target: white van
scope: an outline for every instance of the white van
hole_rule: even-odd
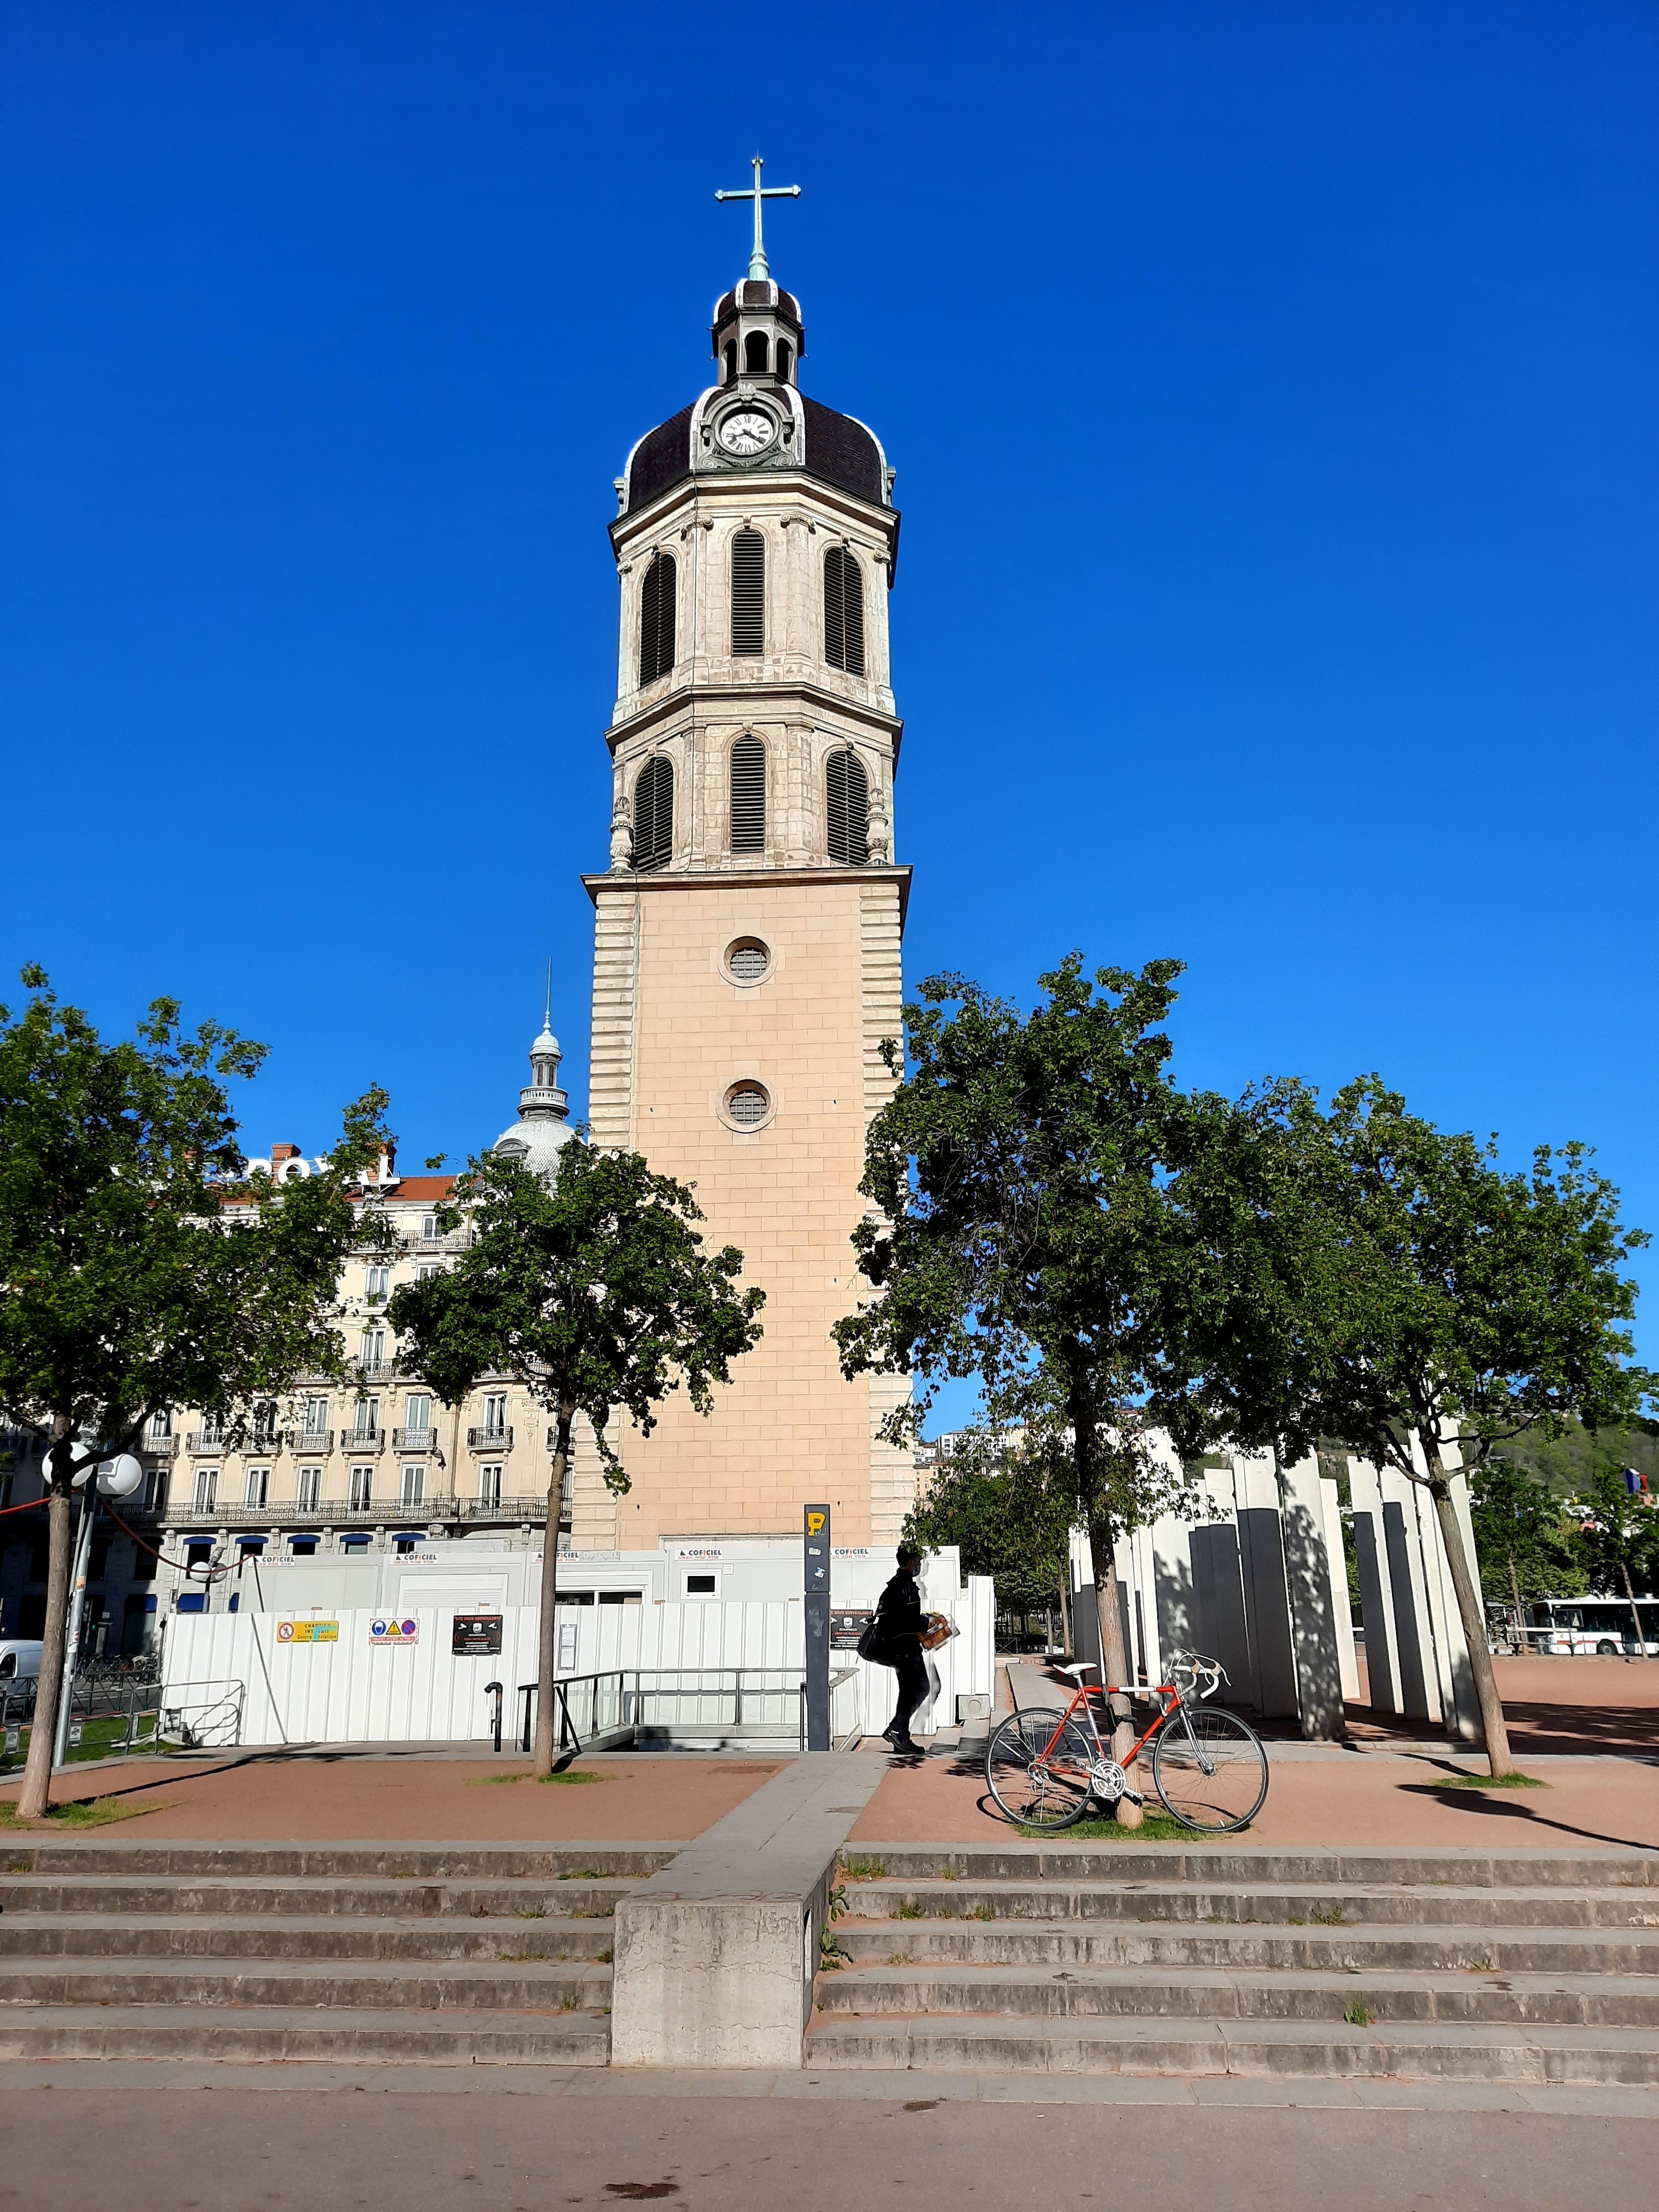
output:
[[[39,1679],[43,1646],[40,1640],[0,1639],[0,1693],[17,1682]]]

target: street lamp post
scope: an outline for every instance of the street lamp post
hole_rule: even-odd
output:
[[[82,1510],[72,1578],[71,1600],[66,1625],[64,1668],[56,1722],[52,1765],[55,1771],[65,1763],[72,1697],[73,1674],[83,1616],[92,1528],[96,1516],[96,1494],[121,1498],[133,1494],[142,1484],[145,1474],[142,1462],[131,1454],[123,1454],[84,1470],[74,1485],[82,1489]],[[95,1470],[95,1489],[91,1480]]]

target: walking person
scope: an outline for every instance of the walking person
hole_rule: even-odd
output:
[[[897,1554],[897,1570],[882,1592],[876,1612],[881,1632],[881,1657],[895,1668],[897,1680],[896,1705],[893,1719],[883,1734],[897,1754],[921,1755],[921,1748],[908,1734],[911,1717],[929,1693],[929,1675],[921,1639],[927,1624],[916,1578],[921,1565],[921,1554],[913,1549],[901,1548]]]

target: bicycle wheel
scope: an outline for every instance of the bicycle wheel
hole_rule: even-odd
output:
[[[1080,1817],[1089,1799],[1092,1742],[1084,1729],[1056,1711],[1030,1709],[1004,1720],[992,1735],[986,1754],[986,1781],[994,1802],[1012,1820],[1029,1828],[1053,1831],[1070,1826]]]
[[[1268,1765],[1261,1743],[1248,1724],[1230,1711],[1205,1705],[1180,1706],[1172,1713],[1152,1745],[1152,1778],[1158,1796],[1171,1817],[1194,1830],[1216,1833],[1233,1832],[1246,1826],[1264,1802],[1268,1785]]]

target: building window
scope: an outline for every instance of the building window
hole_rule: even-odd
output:
[[[268,1501],[270,1480],[270,1469],[261,1468],[251,1468],[246,1472],[244,1503],[248,1506],[260,1508],[265,1506]]]
[[[717,1577],[713,1573],[690,1573],[686,1576],[685,1593],[688,1597],[715,1595],[717,1589]]]
[[[403,1466],[401,1476],[400,1501],[404,1507],[418,1506],[423,1499],[424,1468],[420,1463]]]
[[[855,556],[845,547],[831,546],[826,555],[824,570],[825,660],[831,666],[861,677],[865,672],[864,630],[861,575]]]
[[[435,1215],[426,1215],[422,1218],[419,1234],[422,1243],[433,1243],[438,1241],[440,1231]]]
[[[355,1512],[368,1510],[372,1504],[373,1465],[353,1466],[349,1471],[349,1509]]]
[[[487,1393],[483,1399],[483,1431],[486,1436],[504,1437],[507,1431],[507,1395],[503,1393]]]
[[[665,866],[672,856],[673,830],[673,777],[672,766],[666,757],[658,754],[646,763],[635,786],[633,865],[636,871],[644,872]]]
[[[275,1401],[256,1401],[252,1408],[252,1431],[256,1444],[262,1442],[266,1449],[272,1449],[276,1433],[278,1408]]]
[[[316,1556],[319,1547],[319,1540],[315,1534],[295,1534],[289,1539],[289,1553],[291,1558],[311,1558]]]
[[[316,1466],[304,1466],[298,1469],[296,1481],[296,1504],[301,1510],[307,1513],[315,1511],[319,1501],[322,1474],[322,1468]]]
[[[727,972],[735,982],[751,985],[763,980],[769,969],[770,957],[768,947],[757,939],[745,939],[736,941],[726,950],[726,959]]]
[[[301,1434],[305,1437],[319,1437],[327,1433],[329,1401],[325,1396],[313,1396],[306,1401],[302,1414]]]
[[[367,1328],[362,1332],[360,1347],[360,1363],[365,1372],[377,1373],[385,1362],[386,1333],[381,1328]]]
[[[216,1446],[223,1443],[222,1417],[213,1412],[204,1412],[202,1416],[199,1440],[203,1445]]]
[[[355,1425],[350,1435],[358,1439],[371,1438],[378,1436],[380,1428],[379,1415],[380,1401],[377,1395],[368,1395],[357,1401],[355,1408]]]
[[[388,1295],[390,1267],[383,1265],[371,1265],[365,1269],[365,1297],[371,1303],[383,1302]]]
[[[172,1416],[170,1411],[165,1409],[154,1413],[149,1420],[148,1431],[149,1437],[155,1439],[166,1439],[172,1435]]]
[[[764,650],[764,596],[765,548],[763,534],[750,527],[737,532],[732,542],[731,584],[731,620],[732,651],[734,656],[757,656]]]
[[[200,1613],[205,1612],[205,1594],[200,1591],[180,1592],[175,1599],[175,1610],[179,1613]]]
[[[780,379],[787,381],[789,378],[793,357],[793,349],[788,341],[781,339],[777,345],[776,363],[777,374]]]
[[[739,1131],[757,1128],[768,1119],[771,1107],[769,1095],[760,1084],[744,1081],[732,1087],[726,1099],[726,1117]]]
[[[830,858],[843,865],[865,865],[868,860],[868,786],[866,772],[856,754],[848,747],[832,751],[826,760],[827,842]]]
[[[428,1395],[410,1394],[406,1400],[405,1406],[404,1425],[406,1431],[412,1432],[425,1432],[430,1428],[431,1398]]]
[[[416,1273],[417,1280],[425,1280],[443,1272],[441,1263],[436,1261],[417,1262]]]
[[[194,1491],[194,1510],[198,1516],[210,1513],[216,1508],[217,1469],[198,1469],[196,1475]]]
[[[674,667],[676,647],[676,563],[672,556],[659,550],[653,555],[647,568],[641,586],[639,663],[639,684],[642,688],[670,672]]]
[[[167,1502],[168,1476],[165,1471],[151,1469],[146,1472],[143,1496],[143,1504],[145,1510],[158,1512],[164,1510]]]
[[[760,853],[765,850],[767,749],[761,739],[749,732],[739,738],[732,746],[730,766],[731,810],[730,848],[733,854]]]
[[[503,1468],[499,1463],[480,1467],[478,1480],[478,1499],[481,1505],[488,1510],[499,1510],[501,1504]]]

